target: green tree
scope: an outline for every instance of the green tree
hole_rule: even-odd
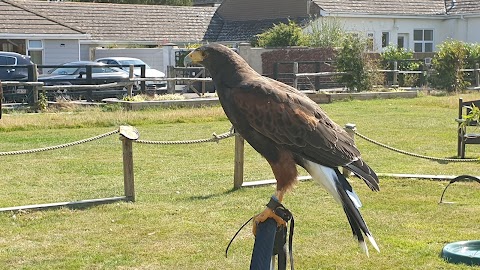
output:
[[[339,53],[336,60],[336,69],[340,72],[345,72],[345,74],[340,75],[338,79],[339,82],[345,84],[349,91],[366,91],[371,89],[372,85],[372,74],[368,71],[373,68],[374,62],[367,57],[366,50],[366,41],[356,35],[350,34],[343,40]]]
[[[476,63],[480,63],[480,44],[476,43],[471,43],[473,44],[465,44],[467,51],[467,57],[466,68],[474,68]]]
[[[333,48],[340,47],[342,43],[343,38],[345,37],[346,33],[341,22],[339,18],[333,17],[325,17],[320,19],[315,20],[311,20],[311,32],[309,35],[309,43],[311,47],[326,48]]]
[[[283,23],[277,24],[263,33],[257,35],[255,40],[252,41],[252,45],[258,47],[276,47],[299,46],[308,46],[308,36],[303,33],[302,28],[298,24],[293,21],[289,20],[287,24]]]

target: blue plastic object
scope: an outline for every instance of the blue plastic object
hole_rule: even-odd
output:
[[[277,227],[277,224],[275,220],[270,218],[265,221],[257,225],[255,241],[251,259],[250,270],[267,270],[271,268],[271,262],[272,254]]]
[[[451,263],[461,263],[473,266],[477,266],[480,265],[480,240],[473,240],[469,241],[463,241],[451,243],[446,245],[442,250],[441,256],[447,261]]]

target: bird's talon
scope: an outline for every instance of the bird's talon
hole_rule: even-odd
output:
[[[265,221],[269,218],[273,218],[276,222],[277,223],[277,227],[281,227],[282,226],[286,227],[287,225],[286,221],[273,212],[273,210],[267,207],[263,212],[254,217],[253,221],[253,226],[252,231],[255,236],[257,227],[260,223]]]

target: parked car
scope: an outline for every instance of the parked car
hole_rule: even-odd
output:
[[[94,61],[104,63],[110,65],[118,65],[122,67],[119,67],[129,73],[129,65],[135,65],[134,70],[134,75],[140,78],[141,74],[141,67],[138,65],[145,65],[145,77],[156,78],[160,78],[165,77],[165,73],[151,67],[143,61],[141,59],[129,57],[107,57],[103,58],[99,58]],[[166,90],[166,81],[146,81],[146,86],[148,90]]]
[[[50,70],[47,74],[41,75],[38,77],[38,81],[43,82],[45,86],[58,85],[95,85],[119,82],[127,82],[129,79],[129,75],[124,71],[118,68],[106,67],[104,63],[89,61],[77,61],[63,64],[62,66]],[[89,100],[93,100],[92,95],[96,96],[95,100],[108,97],[106,91],[97,90],[93,93],[87,89],[83,91],[77,90],[68,90],[61,92],[57,92],[57,96],[60,94],[69,98],[75,98],[79,96],[84,96]],[[116,93],[109,89],[110,97],[120,96],[123,92],[118,92],[118,90],[125,92],[126,88],[123,86],[116,88]],[[87,80],[87,66],[92,66],[91,80]],[[103,93],[104,95],[100,97],[99,93]]]
[[[97,84],[102,84],[118,82],[125,82],[129,80],[128,75],[124,71],[117,68],[105,67],[105,64],[91,61],[77,61],[63,64],[62,66],[51,70],[46,74],[39,76],[38,80],[45,83],[45,85],[74,85]],[[86,66],[92,66],[92,78],[91,82],[87,81],[87,73]]]
[[[29,56],[28,56],[17,53],[11,52],[6,52],[0,51],[0,81],[28,81],[28,68],[25,66],[34,65]],[[3,97],[6,101],[13,102],[24,102],[28,98],[27,92],[27,88],[24,86],[13,86],[7,87],[3,86],[4,90]],[[24,67],[17,67],[22,66]]]

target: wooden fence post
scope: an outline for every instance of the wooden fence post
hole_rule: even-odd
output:
[[[120,133],[121,135],[120,140],[122,141],[123,157],[124,186],[124,193],[127,201],[134,202],[135,200],[134,175],[133,164],[133,152],[132,141],[138,139],[139,135],[138,136],[138,131],[134,128],[130,126],[120,126]]]
[[[420,68],[422,72],[420,76],[421,78],[421,87],[424,87],[424,89],[427,85],[428,76],[427,78],[428,70],[428,68],[426,64],[425,63],[421,63],[420,66]]]
[[[347,123],[344,128],[349,135],[354,140],[355,140],[355,136],[356,126],[355,124]],[[343,174],[347,179],[351,174],[351,173],[348,169],[344,168],[343,169]]]
[[[37,106],[38,104],[39,98],[38,87],[37,85],[33,85],[32,88],[33,100],[33,104]],[[38,82],[38,68],[37,64],[33,64],[33,69],[32,76],[29,81],[34,82]]]
[[[294,62],[293,65],[293,73],[294,78],[293,87],[297,89],[298,89],[298,79],[297,75],[299,71],[299,66],[298,62]]]
[[[393,87],[398,86],[398,62],[396,61],[394,61],[393,66],[393,78],[392,85]]]
[[[88,85],[92,85],[93,83],[92,75],[93,69],[94,68],[90,65],[88,65],[84,68],[86,68],[86,84]],[[93,101],[93,90],[91,89],[87,89],[87,93],[86,95],[87,101]]]
[[[2,116],[2,106],[3,94],[3,90],[2,83],[0,80],[0,120]]]
[[[140,77],[142,78],[146,78],[146,66],[144,65],[143,64],[140,68]],[[140,83],[141,89],[141,93],[144,94],[146,93],[146,81],[142,80]]]
[[[175,92],[175,88],[176,82],[173,80],[168,80],[167,83],[167,93],[172,94],[176,93]],[[175,71],[175,67],[170,65],[168,66],[167,67],[167,78],[175,78],[176,76]]]
[[[475,75],[476,87],[480,87],[480,64],[478,63],[476,63],[475,66],[475,73],[474,71]]]
[[[234,167],[234,189],[241,188],[243,184],[244,168],[244,139],[238,134],[236,135],[235,136],[235,146]]]
[[[129,80],[130,84],[128,84],[127,89],[127,96],[130,98],[132,98],[133,94],[133,88],[135,83],[136,85],[136,81],[133,81],[134,75],[134,65],[129,65]]]
[[[279,74],[279,63],[277,62],[275,62],[273,68],[273,79],[277,80],[279,75],[278,72]]]
[[[36,93],[36,86],[32,85],[33,86],[27,85],[24,86],[27,92],[26,92],[28,99],[28,103],[31,105],[37,105],[38,103],[38,90]],[[27,82],[36,82],[38,81],[37,74],[37,68],[36,64],[32,64],[27,66]],[[31,96],[28,95],[31,90]]]
[[[315,76],[315,83],[314,88],[315,88],[314,90],[316,91],[320,89],[320,78],[319,76]],[[319,73],[321,70],[321,62],[315,62],[315,73]]]

